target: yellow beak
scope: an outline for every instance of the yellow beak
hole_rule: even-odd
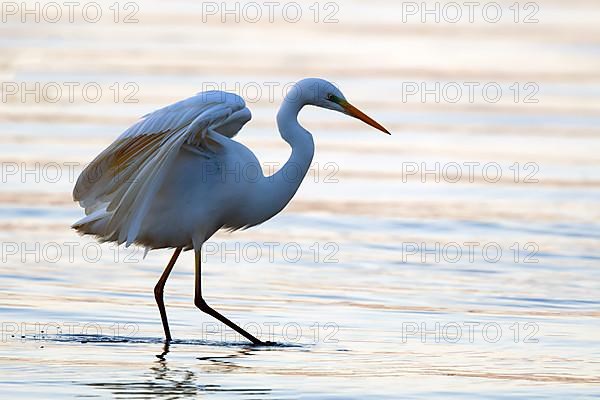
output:
[[[392,135],[389,131],[380,124],[355,107],[345,100],[340,100],[339,104],[347,113],[349,115],[360,120],[373,127],[389,135]]]

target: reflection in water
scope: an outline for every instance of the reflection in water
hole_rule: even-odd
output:
[[[250,367],[246,367],[235,363],[235,359],[250,355],[251,355],[251,349],[240,349],[239,351],[233,354],[221,356],[211,356],[197,357],[198,360],[202,361],[202,371],[206,373],[222,373],[239,372],[243,370],[250,370]]]
[[[114,397],[123,398],[147,398],[164,397],[173,399],[178,398],[185,398],[205,392],[220,392],[252,396],[269,395],[272,389],[267,388],[240,388],[224,387],[218,384],[206,383],[207,378],[214,373],[220,374],[250,368],[241,366],[233,362],[237,359],[252,356],[256,350],[248,348],[230,349],[231,353],[227,355],[197,357],[201,362],[199,374],[190,368],[170,367],[167,355],[170,353],[170,344],[165,342],[161,353],[156,355],[157,360],[152,363],[150,371],[142,382],[114,382],[92,383],[88,386],[101,388],[110,391]]]

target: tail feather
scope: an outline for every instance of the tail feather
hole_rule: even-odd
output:
[[[103,240],[109,240],[107,229],[110,215],[103,208],[102,210],[98,210],[88,215],[74,223],[71,228],[75,230],[81,234],[85,234],[94,235]]]

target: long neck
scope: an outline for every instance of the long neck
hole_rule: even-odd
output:
[[[281,169],[272,176],[265,177],[266,187],[266,192],[262,195],[270,197],[267,201],[273,215],[282,210],[289,202],[295,194],[307,173],[310,167],[313,157],[315,148],[312,136],[309,132],[300,126],[297,119],[299,113],[305,103],[296,99],[290,100],[287,96],[278,112],[277,119],[278,127],[282,137],[292,148],[291,156]]]

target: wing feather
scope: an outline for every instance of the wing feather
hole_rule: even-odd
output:
[[[201,93],[148,114],[121,134],[110,146],[101,153],[86,167],[77,180],[72,197],[85,209],[86,217],[73,225],[78,230],[84,223],[102,218],[106,220],[101,232],[91,232],[106,240],[114,240],[129,245],[135,241],[150,206],[164,179],[166,173],[183,145],[190,145],[198,148],[201,153],[208,154],[220,145],[219,134],[232,138],[251,117],[250,113],[242,99],[235,94],[214,91]]]

